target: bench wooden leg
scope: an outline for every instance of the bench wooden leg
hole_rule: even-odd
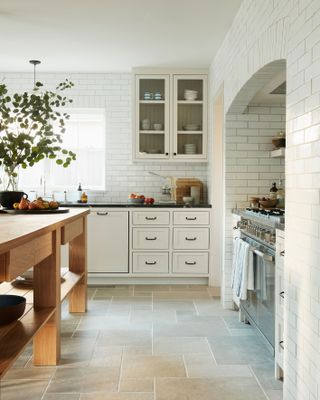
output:
[[[83,233],[75,238],[69,242],[69,270],[76,273],[84,273],[84,275],[81,279],[69,294],[69,311],[73,313],[81,313],[86,312],[87,308],[87,241],[87,222],[86,218],[83,218]]]
[[[60,229],[52,231],[52,254],[34,267],[34,308],[38,308],[55,307],[55,313],[45,325],[41,329],[34,338],[33,341],[34,365],[57,365],[60,358],[60,331],[61,307],[60,290],[61,292],[60,271]]]

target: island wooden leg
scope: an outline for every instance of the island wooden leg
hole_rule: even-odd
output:
[[[76,273],[80,274],[85,273],[81,279],[73,289],[70,293],[69,298],[69,311],[73,313],[78,313],[86,312],[87,308],[87,219],[83,217],[83,232],[78,236],[69,242],[69,270]]]
[[[60,271],[60,229],[52,231],[52,254],[34,267],[34,308],[55,307],[55,313],[36,335],[33,341],[34,365],[57,365],[60,358],[60,332],[61,310],[60,288],[61,284]]]

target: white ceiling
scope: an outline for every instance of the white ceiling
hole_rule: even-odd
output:
[[[128,71],[133,67],[179,67],[183,66],[194,67],[207,67],[213,58],[232,22],[242,0],[77,0],[0,0],[0,71],[32,71],[29,59],[38,59],[43,62],[37,71],[64,71],[85,72]]]

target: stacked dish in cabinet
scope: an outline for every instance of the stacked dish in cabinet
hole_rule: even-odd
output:
[[[277,379],[283,378],[283,362],[284,348],[285,344],[283,339],[284,331],[284,295],[285,297],[284,286],[285,279],[284,274],[285,236],[284,231],[278,230],[276,232],[276,245],[275,268],[276,272],[275,287],[275,344],[275,375]]]

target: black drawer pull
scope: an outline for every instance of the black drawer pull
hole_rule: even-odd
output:
[[[280,297],[283,298],[284,298],[284,291],[281,291],[279,294]]]
[[[185,219],[189,221],[193,221],[197,219],[197,217],[187,217],[186,215]]]
[[[194,241],[198,238],[195,237],[191,238],[185,237],[185,240],[190,241]]]
[[[148,265],[154,265],[158,262],[154,261],[150,262],[146,261],[145,260],[145,264]]]
[[[156,215],[155,217],[147,217],[146,215],[145,219],[148,220],[156,220],[157,219]]]
[[[185,261],[185,264],[188,265],[196,265],[196,262],[195,261],[191,262]]]
[[[284,350],[284,341],[283,340],[279,342],[279,346]]]
[[[152,241],[157,239],[157,237],[149,238],[150,237],[145,237],[145,240]]]
[[[108,212],[104,212],[100,211],[102,212],[97,212],[97,215],[100,216],[104,216],[108,215]]]
[[[235,226],[234,225],[233,230],[236,230],[240,228],[236,226]]]
[[[280,256],[284,257],[285,255],[285,250],[284,250],[280,252]]]

